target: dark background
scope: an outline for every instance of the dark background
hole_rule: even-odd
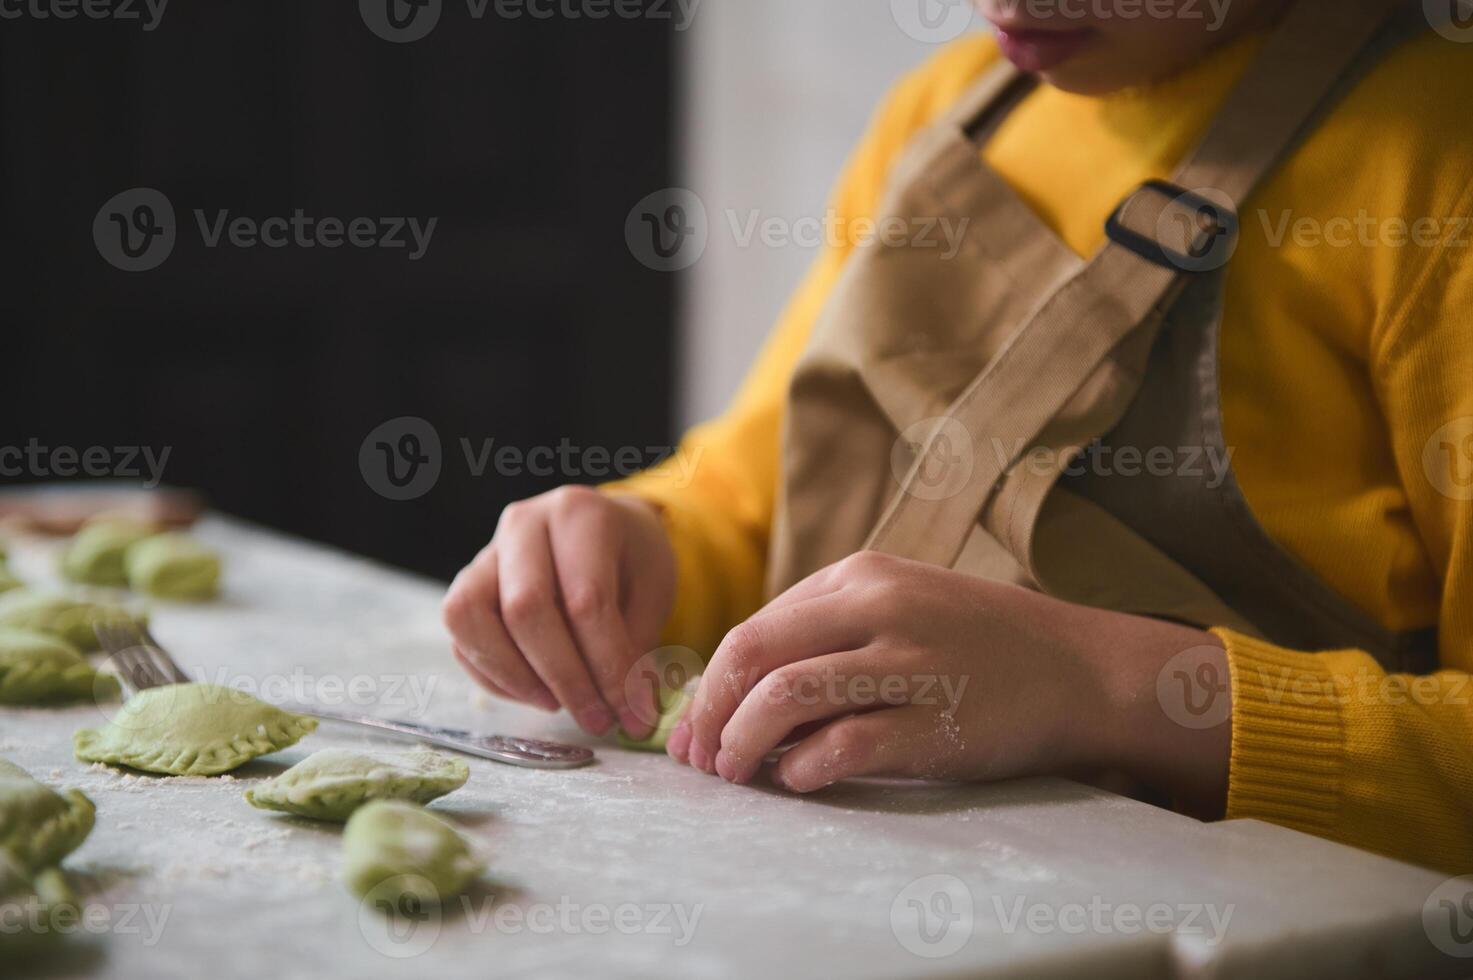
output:
[[[592,20],[472,19],[463,0],[447,0],[438,27],[422,41],[393,45],[369,33],[354,4],[285,0],[174,1],[151,33],[136,22],[19,19],[0,22],[0,255],[6,277],[0,307],[7,370],[0,388],[0,445],[172,447],[164,482],[199,489],[222,510],[446,578],[488,538],[503,504],[568,481],[563,476],[472,476],[458,446],[461,437],[517,446],[644,446],[670,443],[674,282],[636,262],[624,243],[624,221],[635,201],[671,183],[671,36],[667,20]],[[405,249],[205,248],[192,210],[250,216],[439,217],[425,257],[410,263]],[[134,187],[155,187],[169,197],[178,218],[177,246],[160,268],[130,274],[105,263],[92,239],[92,220],[109,197]],[[444,442],[444,465],[437,486],[418,500],[391,502],[373,491],[358,471],[359,446],[378,424],[404,414],[427,418]]]

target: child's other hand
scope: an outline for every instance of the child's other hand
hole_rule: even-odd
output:
[[[626,697],[654,698],[635,684],[626,696],[625,676],[642,652],[654,648],[673,602],[675,579],[673,551],[656,508],[633,497],[609,495],[590,488],[568,486],[505,508],[492,541],[457,576],[443,601],[443,618],[452,638],[454,655],[471,675],[492,694],[553,710],[565,706],[583,729],[600,735],[617,723],[632,737],[646,736],[657,713],[653,704],[627,704]]]
[[[1181,797],[1193,807],[1210,810],[1225,786],[1229,738],[1226,723],[1202,732],[1172,723],[1157,698],[1157,676],[1170,657],[1189,649],[1222,655],[1221,676],[1227,676],[1220,642],[1209,633],[1169,623],[1074,605],[1042,594],[868,551],[809,576],[726,636],[705,673],[692,707],[669,741],[670,755],[734,782],[751,780],[770,751],[812,729],[775,764],[774,781],[790,790],[807,793],[849,776],[893,776],[975,780],[1115,768]]]

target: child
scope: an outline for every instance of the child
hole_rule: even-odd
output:
[[[1110,7],[979,0],[998,33],[959,39],[898,87],[879,112],[838,187],[835,206],[846,229],[863,219],[907,222],[908,240],[834,246],[818,259],[726,415],[689,433],[683,450],[701,461],[689,486],[661,467],[604,490],[565,488],[506,509],[493,540],[454,582],[444,605],[458,660],[492,693],[571,713],[587,731],[650,732],[652,696],[624,678],[659,638],[699,650],[710,660],[692,705],[667,742],[674,759],[738,784],[752,780],[771,751],[794,741],[771,770],[775,784],[801,794],[856,775],[988,780],[1046,773],[1122,773],[1200,816],[1257,817],[1435,868],[1473,871],[1473,349],[1468,332],[1473,300],[1473,132],[1466,126],[1473,53],[1453,23],[1430,27],[1419,4],[1380,0],[1237,0],[1211,25],[1188,0],[1168,0],[1113,17]],[[966,229],[960,252],[936,248],[941,225]]]

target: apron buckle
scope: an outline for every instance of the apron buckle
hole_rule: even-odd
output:
[[[1226,196],[1190,190],[1164,180],[1152,179],[1146,181],[1124,199],[1106,221],[1105,232],[1110,240],[1158,266],[1194,273],[1212,271],[1225,265],[1235,250],[1239,231],[1239,220],[1235,209],[1225,202]],[[1133,207],[1149,209],[1145,212],[1154,219],[1154,235],[1127,226],[1126,213]],[[1147,196],[1162,198],[1164,202],[1143,203]],[[1164,243],[1163,239],[1171,241],[1175,247]]]

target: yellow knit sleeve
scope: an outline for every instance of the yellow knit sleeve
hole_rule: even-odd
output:
[[[1228,651],[1233,702],[1232,743],[1227,817],[1261,819],[1436,869],[1466,874],[1473,864],[1473,675],[1446,669],[1423,677],[1385,673],[1368,654],[1353,650],[1311,654],[1284,650],[1235,633],[1219,630]]]
[[[1461,873],[1473,872],[1473,384],[1473,273],[1467,215],[1473,214],[1473,166],[1461,161],[1442,174],[1441,200],[1429,204],[1424,213],[1442,216],[1443,238],[1438,246],[1394,256],[1407,267],[1407,282],[1376,336],[1370,364],[1405,496],[1395,513],[1414,524],[1438,577],[1437,622],[1440,671],[1424,676],[1388,674],[1363,651],[1300,653],[1275,648],[1229,631],[1218,631],[1228,650],[1234,707],[1228,817],[1257,817],[1434,868]]]
[[[762,605],[768,540],[778,486],[784,404],[788,383],[809,336],[854,244],[850,239],[825,246],[786,308],[726,413],[687,432],[673,458],[656,467],[604,488],[607,492],[635,494],[660,506],[676,555],[678,585],[675,608],[663,634],[665,643],[684,645],[708,657],[728,630]],[[989,38],[974,37],[955,42],[895,87],[879,109],[839,181],[830,206],[832,226],[852,235],[858,222],[873,217],[894,160],[915,133],[935,120],[996,57],[996,46]]]

